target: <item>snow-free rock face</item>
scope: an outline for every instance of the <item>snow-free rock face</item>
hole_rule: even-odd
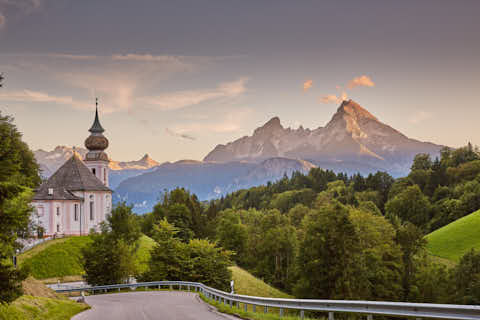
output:
[[[311,130],[301,127],[295,130],[283,127],[278,117],[273,118],[263,126],[255,130],[252,136],[246,136],[225,145],[219,145],[205,157],[204,161],[223,162],[243,160],[248,161],[260,161],[274,157],[281,157],[307,160],[317,165],[338,171],[339,167],[349,163],[351,168],[357,166],[357,171],[361,172],[365,171],[383,170],[388,171],[394,175],[401,175],[407,172],[415,155],[421,153],[438,154],[442,146],[410,139],[398,131],[383,123],[356,102],[349,100],[343,102],[326,126]]]
[[[141,159],[137,161],[133,161],[121,162],[111,160],[109,165],[112,170],[138,169],[148,169],[159,165],[161,163],[159,163],[151,158],[148,154],[145,154]]]

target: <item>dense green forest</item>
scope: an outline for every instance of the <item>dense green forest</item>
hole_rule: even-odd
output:
[[[480,159],[478,151],[470,145],[454,150],[446,148],[442,150],[439,158],[432,160],[428,154],[417,154],[407,177],[395,179],[383,171],[364,177],[358,174],[351,176],[317,168],[312,169],[308,174],[297,173],[266,185],[237,191],[215,201],[201,203],[196,196],[181,188],[166,193],[163,200],[155,206],[153,212],[138,218],[143,232],[152,237],[160,221],[166,220],[178,229],[177,238],[186,243],[196,238],[207,239],[232,252],[234,262],[267,282],[300,298],[355,299],[454,303],[480,303],[480,253],[472,251],[466,254],[454,268],[450,269],[431,260],[425,250],[425,235],[480,208]]]

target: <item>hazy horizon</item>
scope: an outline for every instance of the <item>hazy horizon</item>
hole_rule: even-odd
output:
[[[96,95],[99,99],[100,119],[110,143],[107,152],[112,159],[121,161],[138,160],[146,153],[159,162],[187,159],[200,160],[218,144],[223,144],[247,135],[273,117],[278,115],[284,127],[316,128],[325,125],[334,114],[342,97],[352,98],[380,120],[413,139],[456,147],[467,143],[480,144],[477,121],[480,111],[475,93],[479,86],[480,26],[477,20],[480,5],[479,1],[405,1],[399,2],[371,1],[317,2],[265,1],[261,2],[233,1],[178,1],[174,2],[122,1],[83,2],[48,0],[0,0],[0,70],[5,76],[4,88],[0,89],[0,111],[15,117],[15,123],[32,149],[52,150],[57,145],[82,147],[93,120]]]

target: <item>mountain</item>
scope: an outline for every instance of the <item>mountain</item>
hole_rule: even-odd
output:
[[[281,157],[307,160],[323,168],[350,173],[360,172],[366,174],[379,170],[386,171],[395,176],[401,176],[407,174],[414,156],[419,153],[426,153],[437,155],[442,146],[427,142],[423,142],[409,138],[391,127],[383,123],[356,102],[349,100],[343,102],[326,126],[312,130],[301,127],[297,129],[284,128],[278,117],[274,117],[263,126],[255,130],[252,136],[246,136],[225,145],[218,145],[205,157],[203,161],[212,162],[247,161],[255,162],[274,157]]]
[[[154,160],[147,154],[145,154],[141,159],[137,161],[121,162],[111,160],[110,164],[109,165],[110,169],[115,170],[136,169],[136,170],[141,169],[149,169],[153,167],[158,166],[160,163]]]
[[[179,161],[174,163],[164,163],[150,171],[122,181],[115,191],[114,202],[123,201],[134,205],[136,212],[141,213],[148,212],[158,201],[165,190],[171,190],[177,187],[183,187],[196,194],[200,200],[206,200],[213,199],[242,188],[248,188],[281,178],[285,174],[290,175],[295,171],[306,173],[315,166],[307,161],[282,158],[271,158],[258,163],[239,161],[217,163],[188,160]]]
[[[121,162],[112,160],[109,165],[110,169],[109,180],[111,189],[115,189],[120,182],[128,178],[147,172],[151,169],[159,165],[159,163],[151,158],[147,153],[140,160],[136,161]],[[73,155],[73,148],[62,146],[57,146],[54,150],[50,151],[38,150],[34,151],[34,155],[40,166],[41,174],[44,178],[48,178],[51,175]],[[75,151],[79,153],[83,159],[88,150],[82,148],[75,148]]]

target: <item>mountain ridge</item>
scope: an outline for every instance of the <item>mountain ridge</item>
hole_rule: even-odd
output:
[[[443,146],[412,139],[381,121],[353,100],[346,100],[341,103],[336,112],[327,124],[311,130],[300,127],[298,129],[284,128],[281,124],[279,117],[273,117],[262,126],[254,130],[252,136],[246,136],[225,144],[219,144],[205,156],[204,161],[225,162],[242,160],[256,162],[272,157],[281,157],[306,160],[318,165],[319,163],[332,162],[332,169],[335,162],[357,162],[366,166],[381,167],[397,176],[407,173],[414,155],[421,152],[437,154]]]

